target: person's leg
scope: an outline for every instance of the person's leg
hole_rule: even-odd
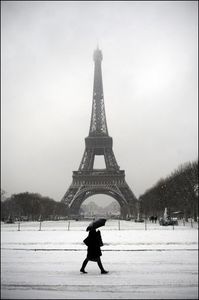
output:
[[[85,268],[89,260],[86,258],[83,262],[82,266],[80,270],[80,272],[84,273],[88,273],[85,271]]]
[[[101,271],[101,274],[106,274],[109,272],[105,270],[102,264],[100,257],[97,259],[97,263]]]

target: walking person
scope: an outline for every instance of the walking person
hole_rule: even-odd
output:
[[[104,245],[103,244],[100,231],[96,231],[96,229],[91,226],[87,228],[87,231],[89,231],[89,235],[88,236],[84,241],[88,248],[87,249],[87,256],[83,262],[82,266],[81,267],[80,272],[84,273],[88,273],[85,270],[86,264],[87,266],[88,261],[96,261],[101,271],[101,274],[106,274],[109,272],[104,269],[104,268],[101,261],[100,256],[102,256],[102,253],[100,247]]]

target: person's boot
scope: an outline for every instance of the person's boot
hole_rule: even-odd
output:
[[[86,258],[83,263],[81,268],[80,271],[81,272],[85,274],[87,273],[85,270],[85,268],[88,262],[87,258]]]
[[[81,272],[85,274],[88,273],[83,269],[81,267],[80,272]]]
[[[103,271],[102,269],[101,274],[105,274],[110,273],[108,271],[104,270]]]
[[[101,274],[106,274],[109,272],[105,270],[104,269],[102,263],[100,259],[100,257],[97,261],[99,267],[101,271]]]

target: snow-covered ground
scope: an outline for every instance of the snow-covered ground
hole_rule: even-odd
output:
[[[130,221],[114,221],[108,220],[105,226],[100,229],[104,243],[102,250],[102,259],[105,269],[109,270],[108,275],[101,275],[96,262],[89,262],[86,269],[89,274],[80,274],[79,270],[86,255],[86,247],[82,242],[87,235],[85,230],[89,223],[85,221],[70,221],[42,222],[40,231],[40,222],[24,222],[20,224],[20,229],[18,224],[1,224],[1,299],[16,299],[102,299],[198,299],[198,231],[196,223],[192,224],[188,223],[173,227],[171,226],[163,227],[158,224],[146,223],[137,223]]]

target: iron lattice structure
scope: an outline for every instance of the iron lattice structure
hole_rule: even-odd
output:
[[[124,219],[130,216],[136,217],[137,213],[137,200],[129,186],[127,184],[125,178],[125,170],[120,170],[113,152],[113,142],[112,137],[109,136],[107,126],[104,101],[102,77],[101,65],[102,57],[102,52],[97,48],[94,52],[93,58],[94,60],[94,78],[93,93],[92,110],[89,134],[85,139],[85,150],[78,171],[73,171],[73,179],[71,184],[61,201],[65,203],[68,207],[69,215],[78,217],[81,204],[89,197],[96,194],[105,194],[114,198],[120,205],[121,215]],[[96,155],[102,155],[104,158],[106,169],[94,169],[94,161]]]

